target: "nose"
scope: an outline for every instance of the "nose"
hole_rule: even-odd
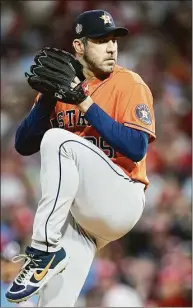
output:
[[[107,46],[107,53],[115,53],[116,49],[116,42],[113,40],[109,40]]]

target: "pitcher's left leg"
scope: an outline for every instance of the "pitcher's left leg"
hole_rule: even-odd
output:
[[[40,296],[38,306],[41,307],[74,307],[81,290],[88,274],[89,270],[94,258],[96,250],[96,246],[92,238],[87,235],[80,227],[75,221],[71,214],[69,214],[62,232],[62,236],[61,245],[68,253],[70,257],[68,264],[66,268],[63,272],[58,275],[53,277],[48,283],[40,292]]]

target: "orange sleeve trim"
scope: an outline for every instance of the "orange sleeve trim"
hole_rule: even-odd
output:
[[[140,125],[131,123],[129,122],[124,122],[123,124],[127,126],[135,128],[139,130],[139,129],[146,132],[152,136],[150,137],[154,137],[152,138],[150,138],[150,142],[152,142],[155,138],[156,140],[156,136],[154,132],[148,129],[147,129],[144,127]]]

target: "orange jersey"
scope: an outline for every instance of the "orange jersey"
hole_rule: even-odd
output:
[[[149,143],[155,139],[155,121],[153,107],[153,98],[150,90],[138,74],[116,65],[113,73],[106,79],[102,81],[95,79],[88,81],[89,93],[95,103],[116,121],[132,128],[143,131],[149,134]],[[120,153],[115,151],[112,147],[107,144],[94,128],[88,122],[84,117],[84,115],[75,105],[67,104],[58,101],[56,104],[55,109],[50,118],[52,128],[53,127],[60,127],[86,138],[102,149],[105,154],[110,157],[113,162],[121,167],[130,178],[142,182],[147,186],[149,183],[146,173],[146,156],[139,162],[134,162]]]

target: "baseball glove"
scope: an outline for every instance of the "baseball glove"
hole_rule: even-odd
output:
[[[29,84],[33,89],[43,94],[47,95],[65,103],[77,105],[86,99],[89,94],[88,91],[87,83],[83,74],[82,66],[78,60],[71,54],[65,51],[54,48],[45,47],[34,57],[35,64],[30,67],[31,74],[25,73]],[[80,82],[76,87],[72,88],[71,84],[76,76],[79,78]]]

